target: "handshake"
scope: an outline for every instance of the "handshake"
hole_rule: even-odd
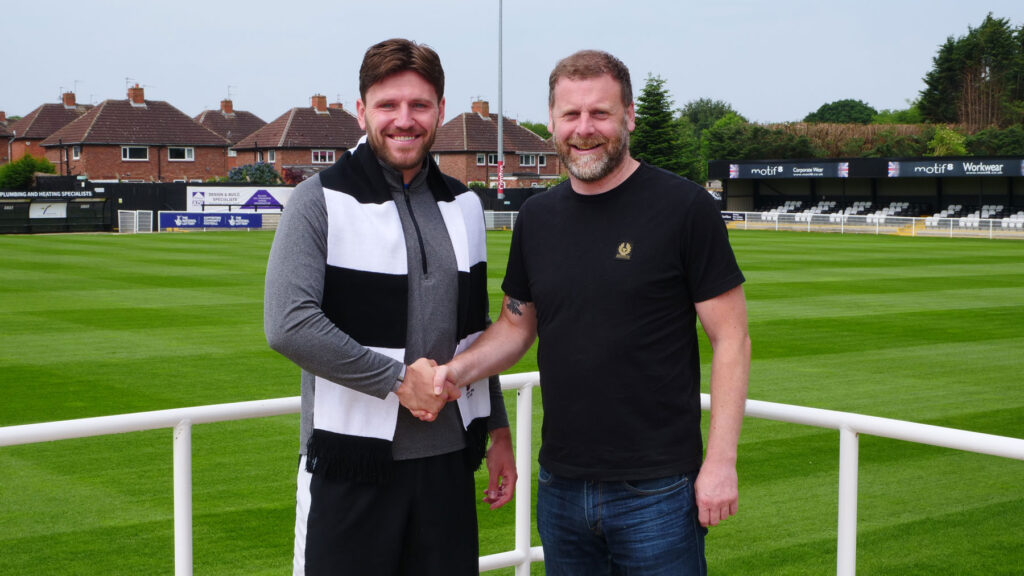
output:
[[[429,422],[434,421],[446,404],[461,397],[461,389],[454,383],[454,378],[447,365],[439,366],[435,361],[425,358],[421,358],[407,367],[403,382],[395,392],[401,405],[408,409],[413,415],[423,421]]]

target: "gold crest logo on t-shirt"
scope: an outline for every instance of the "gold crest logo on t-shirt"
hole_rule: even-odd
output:
[[[630,242],[624,241],[619,244],[617,250],[616,259],[625,260],[630,260],[633,248]]]

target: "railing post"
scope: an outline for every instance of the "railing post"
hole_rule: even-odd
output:
[[[855,431],[845,426],[840,429],[838,519],[837,556],[837,576],[854,576],[856,572],[857,503],[858,497],[859,434]]]
[[[193,572],[192,509],[192,462],[191,435],[192,423],[190,419],[184,419],[174,427],[173,438],[173,473],[175,576],[192,576]]]
[[[532,409],[533,383],[529,383],[517,390],[516,435],[517,455],[516,459],[517,475],[515,511],[515,549],[522,559],[515,567],[515,576],[530,576],[531,559],[532,469]]]

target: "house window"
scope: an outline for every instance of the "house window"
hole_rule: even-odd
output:
[[[498,164],[498,156],[495,152],[491,154],[487,154],[487,161],[488,165],[495,166]]]
[[[72,147],[72,158],[75,160],[79,160],[81,156],[81,147],[80,145],[76,145]]]
[[[168,147],[168,161],[194,161],[194,147]]]
[[[257,151],[256,154],[256,162],[259,163],[263,163],[264,161],[264,153],[261,151]]]
[[[271,164],[275,163],[276,159],[276,150],[268,150],[267,153],[267,162]]]
[[[438,154],[434,154],[433,157],[435,164],[440,164],[440,155]]]
[[[526,167],[529,166],[536,166],[536,159],[537,159],[536,155],[519,155],[519,160],[520,166]]]
[[[121,151],[122,161],[148,161],[148,147],[138,146],[122,146]]]
[[[476,158],[476,165],[478,166],[484,166],[487,160],[487,155],[484,153],[477,153]]]
[[[547,164],[546,159],[546,155],[540,155],[538,159],[539,166],[544,168]]]
[[[233,149],[229,149],[227,153],[227,156],[232,158],[237,157],[237,151]]]
[[[335,150],[319,149],[312,149],[312,164],[327,164],[335,162]]]

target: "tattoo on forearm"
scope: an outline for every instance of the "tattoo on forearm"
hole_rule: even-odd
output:
[[[511,298],[509,298],[505,308],[511,313],[518,316],[522,316],[524,314],[520,308],[524,303],[518,300]]]

